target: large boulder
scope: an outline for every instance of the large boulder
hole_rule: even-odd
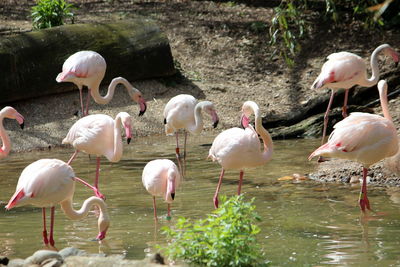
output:
[[[107,69],[103,84],[108,84],[115,76],[122,76],[130,81],[135,80],[173,75],[175,70],[168,40],[166,36],[152,20],[142,18],[134,20],[124,21],[115,23],[83,24],[66,25],[43,30],[25,33],[0,38],[0,102],[2,103],[77,89],[72,83],[57,83],[55,79],[57,75],[62,69],[63,62],[73,53],[83,50],[92,50],[101,54],[107,62]]]

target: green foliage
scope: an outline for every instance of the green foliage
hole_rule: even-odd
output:
[[[37,5],[32,7],[31,15],[33,20],[33,29],[42,29],[62,25],[64,24],[64,19],[69,18],[73,20],[74,14],[70,11],[74,6],[65,2],[64,0],[37,0]]]
[[[318,15],[316,19],[320,20],[330,21],[335,24],[340,22],[344,22],[346,17],[350,17],[354,20],[360,21],[366,28],[381,27],[387,25],[395,25],[400,22],[400,10],[396,4],[396,0],[387,0],[382,4],[382,0],[362,0],[358,1],[352,0],[325,0],[325,12],[314,12],[313,14],[308,5],[312,1],[302,0],[282,0],[279,6],[274,9],[275,13],[269,30],[270,38],[270,45],[276,49],[273,52],[272,56],[278,53],[282,56],[290,67],[294,65],[296,56],[301,49],[300,40],[308,34],[313,27],[308,18]],[[385,20],[382,15],[385,11],[390,14]],[[313,1],[314,5],[318,1]]]
[[[253,223],[260,220],[260,218],[255,211],[255,206],[250,202],[245,202],[242,195],[233,197],[227,200],[225,196],[221,197],[223,204],[205,219],[201,219],[192,223],[188,219],[181,217],[176,224],[174,229],[164,226],[163,231],[170,243],[168,247],[164,248],[166,254],[173,259],[182,259],[186,261],[204,266],[266,266],[263,253],[256,241],[256,236],[260,231],[259,227]]]

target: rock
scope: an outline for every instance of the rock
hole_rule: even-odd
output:
[[[63,258],[62,257],[58,252],[47,250],[38,250],[31,256],[25,259],[24,265],[25,264],[37,264],[41,265],[45,260],[50,259],[54,259],[60,261],[61,263],[63,262]]]
[[[63,263],[64,262],[53,258],[50,258],[45,260],[41,263],[41,267],[60,267]]]
[[[73,247],[66,247],[58,252],[64,259],[70,256],[84,256],[88,254],[84,251]]]
[[[74,90],[78,89],[73,83],[56,83],[55,78],[62,69],[63,62],[73,53],[83,50],[92,50],[101,54],[107,62],[106,76],[103,80],[103,84],[108,84],[113,77],[121,76],[130,81],[134,80],[169,76],[175,74],[175,70],[171,51],[167,37],[152,20],[142,18],[114,23],[80,24],[65,25],[42,30],[18,34],[19,35],[3,36],[0,40],[0,71],[2,75],[0,82],[0,103],[8,102]]]
[[[165,263],[164,259],[161,254],[157,253],[153,254],[148,255],[146,259],[149,261],[147,262],[154,263],[164,265],[165,265]]]
[[[0,259],[0,265],[7,265],[9,261],[10,260],[6,257],[1,256]]]
[[[70,256],[65,259],[65,264],[69,267],[79,267],[83,266],[88,267],[107,267],[111,266],[116,267],[122,267],[126,266],[133,267],[158,267],[162,265],[154,263],[146,262],[146,260],[129,260],[123,259],[118,256],[100,257]]]

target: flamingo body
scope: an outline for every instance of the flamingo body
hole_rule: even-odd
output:
[[[156,213],[155,198],[157,196],[163,197],[168,204],[168,216],[170,216],[170,208],[169,204],[173,202],[175,195],[175,190],[179,187],[181,179],[180,173],[178,168],[175,163],[168,159],[157,159],[151,161],[147,163],[143,170],[142,177],[142,181],[144,186],[149,193],[153,196],[154,214],[156,221],[157,219]]]
[[[7,210],[17,207],[30,204],[39,207],[43,208],[43,221],[44,225],[43,240],[46,246],[49,244],[54,247],[53,231],[54,227],[54,206],[60,204],[64,212],[70,219],[77,220],[86,217],[91,207],[96,204],[100,209],[100,215],[98,219],[99,234],[97,237],[98,240],[104,239],[109,226],[109,219],[106,206],[103,200],[97,197],[91,197],[84,201],[81,209],[77,211],[72,208],[72,202],[75,186],[75,180],[81,180],[75,174],[71,166],[60,160],[56,159],[41,159],[30,164],[23,170],[17,184],[16,191],[6,206]],[[47,238],[45,208],[51,206],[51,215],[50,240]]]

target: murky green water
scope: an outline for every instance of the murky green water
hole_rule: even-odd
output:
[[[313,169],[315,162],[308,162],[307,157],[313,148],[317,147],[319,140],[293,140],[289,141],[275,141],[275,154],[273,160],[265,166],[246,171],[242,190],[247,196],[256,198],[257,211],[262,217],[260,240],[263,244],[267,255],[273,266],[310,266],[335,264],[342,266],[400,266],[400,191],[370,187],[370,200],[375,211],[382,215],[373,217],[363,222],[357,203],[359,188],[335,184],[323,184],[312,181],[308,181],[296,183],[291,181],[281,182],[276,178],[294,173],[307,173]],[[213,137],[190,138],[188,149],[187,176],[182,186],[177,192],[172,212],[172,222],[165,221],[166,205],[161,199],[157,200],[159,216],[163,216],[156,227],[154,223],[151,197],[144,189],[141,182],[141,172],[147,162],[156,158],[169,158],[174,160],[174,137],[157,136],[149,138],[137,138],[129,146],[125,146],[123,160],[115,164],[110,164],[103,157],[100,181],[100,189],[106,196],[112,223],[105,241],[101,244],[91,241],[97,234],[97,220],[93,214],[81,221],[70,221],[58,207],[56,211],[55,230],[56,248],[61,249],[70,245],[92,253],[125,254],[127,258],[140,259],[156,244],[161,244],[165,241],[158,228],[175,222],[178,215],[198,219],[214,209],[212,199],[220,171],[220,166],[206,159],[209,147],[202,145],[212,143]],[[41,209],[28,206],[6,211],[0,208],[0,255],[6,255],[12,258],[25,257],[42,247],[42,230]],[[20,154],[14,154],[0,162],[0,203],[3,207],[14,192],[18,177],[24,167],[35,160],[42,158],[56,158],[67,160],[73,152],[71,148]],[[81,153],[73,165],[77,176],[93,181],[95,168],[95,158],[89,159],[87,155]],[[237,189],[238,171],[227,171],[221,190],[221,194],[234,195]],[[76,209],[92,193],[77,183],[74,201]]]

